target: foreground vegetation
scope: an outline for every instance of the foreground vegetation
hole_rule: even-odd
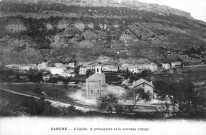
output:
[[[83,112],[79,110],[78,111],[75,107],[71,106],[67,108],[61,108],[52,106],[50,103],[43,100],[35,100],[37,99],[11,94],[6,92],[0,91],[0,116],[27,116],[43,116],[62,117],[105,117],[109,118],[109,117],[133,119],[138,118],[150,119],[163,118],[162,114],[156,113],[142,113],[140,112],[132,115],[126,114],[106,113],[95,111]]]
[[[133,102],[133,105],[122,105],[118,103],[118,99],[114,95],[109,95],[105,97],[100,98],[98,101],[99,104],[96,111],[91,112],[84,112],[77,110],[72,106],[67,108],[57,107],[52,106],[50,103],[45,101],[45,98],[57,101],[68,103],[74,105],[78,105],[68,95],[82,88],[77,85],[72,86],[64,85],[57,85],[54,83],[46,84],[48,83],[41,83],[42,77],[41,72],[29,72],[28,76],[30,83],[26,82],[19,81],[13,82],[15,80],[9,80],[11,75],[18,79],[20,78],[18,73],[9,70],[5,72],[1,69],[1,79],[5,82],[0,84],[1,88],[9,89],[10,90],[35,96],[40,98],[41,100],[10,94],[1,91],[0,102],[1,107],[0,114],[2,116],[17,116],[21,115],[38,116],[96,116],[115,117],[138,118],[147,118],[151,119],[160,118],[165,118],[166,115],[169,118],[186,118],[199,119],[206,118],[206,91],[204,86],[194,86],[191,81],[195,80],[191,77],[198,77],[193,75],[194,74],[200,75],[199,74],[206,69],[200,68],[195,69],[197,70],[183,68],[180,75],[176,70],[175,73],[155,74],[151,72],[146,70],[139,74],[133,74],[127,71],[124,73],[120,73],[115,76],[121,75],[123,78],[113,78],[116,74],[105,74],[109,81],[108,84],[122,85],[126,90],[126,94],[124,98]],[[170,99],[171,104],[162,104],[163,110],[161,111],[157,110],[156,112],[141,112],[137,110],[139,106],[135,103],[142,99],[146,101],[151,101],[151,95],[146,94],[140,89],[131,89],[121,83],[123,79],[129,79],[129,84],[141,78],[145,78],[147,80],[152,80],[155,87],[156,98],[163,101]],[[188,78],[187,74],[192,76]],[[119,80],[118,82],[113,82]]]
[[[154,112],[142,112],[138,111],[138,106],[136,106],[136,102],[141,98],[149,101],[151,99],[145,94],[141,94],[143,93],[141,89],[134,90],[132,89],[127,92],[129,99],[133,100],[134,105],[122,105],[118,103],[118,99],[112,95],[108,95],[99,99],[98,101],[99,105],[98,106],[97,111],[91,111],[85,112],[78,110],[73,106],[67,107],[56,107],[52,106],[50,102],[45,101],[43,98],[37,99],[31,98],[0,91],[0,116],[18,116],[22,115],[31,116],[53,116],[58,117],[65,116],[70,117],[83,116],[90,117],[97,116],[110,117],[129,118],[136,119],[134,118],[155,119],[162,119],[166,117],[168,118],[189,119],[206,119],[206,101],[205,97],[206,91],[202,89],[197,90],[192,83],[187,80],[182,80],[182,81],[169,84],[162,81],[158,81],[154,83],[156,88],[155,93],[157,93],[157,98],[164,101],[169,97],[171,104],[166,103],[162,104],[163,110]],[[62,101],[61,97],[56,98],[56,100]],[[67,103],[68,102],[72,103],[72,100],[67,99]],[[18,89],[24,88],[22,87],[18,87],[14,86]],[[138,98],[134,98],[137,96],[138,94]],[[59,94],[57,91],[57,96]],[[174,109],[169,109],[172,107]],[[52,92],[52,90],[49,91]]]

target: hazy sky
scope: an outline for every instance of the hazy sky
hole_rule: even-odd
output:
[[[161,5],[165,5],[178,9],[188,12],[190,12],[193,18],[205,21],[206,23],[206,0],[140,0],[138,1],[150,3],[155,3]]]

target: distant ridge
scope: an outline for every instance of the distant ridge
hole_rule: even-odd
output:
[[[73,5],[86,6],[90,7],[91,6],[103,6],[120,7],[127,7],[135,9],[136,8],[139,10],[143,10],[156,13],[159,15],[164,15],[164,16],[172,14],[185,17],[191,19],[192,19],[191,14],[187,12],[172,8],[171,7],[154,4],[149,4],[140,2],[136,0],[2,0],[2,2],[12,2],[23,3],[27,4],[32,3],[37,4],[38,2],[55,3],[59,3],[67,5]]]

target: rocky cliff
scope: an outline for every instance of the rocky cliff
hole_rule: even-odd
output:
[[[131,1],[123,2],[119,0],[110,1],[96,0],[61,0],[55,1],[41,0],[2,0],[0,4],[0,60],[2,60],[6,63],[17,63],[21,60],[21,63],[36,63],[41,61],[44,59],[61,62],[67,62],[72,59],[75,58],[81,61],[86,61],[95,60],[99,55],[108,56],[116,59],[125,58],[123,59],[144,57],[154,61],[165,61],[178,59],[176,56],[169,58],[165,56],[165,52],[172,51],[177,53],[182,53],[186,50],[193,48],[197,48],[201,46],[205,46],[206,32],[206,23],[193,19],[190,14],[185,12],[168,7],[151,4],[146,4],[139,2]]]

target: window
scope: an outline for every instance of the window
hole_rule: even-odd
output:
[[[91,94],[93,94],[93,90],[91,90]]]
[[[97,67],[97,72],[99,72],[99,69]]]

